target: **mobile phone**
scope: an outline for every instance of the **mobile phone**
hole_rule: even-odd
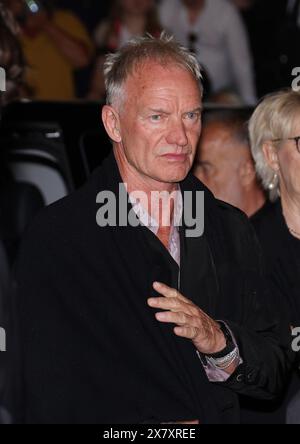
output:
[[[42,8],[42,6],[40,2],[41,1],[36,0],[25,0],[25,3],[30,13],[31,12],[33,14],[39,13]]]

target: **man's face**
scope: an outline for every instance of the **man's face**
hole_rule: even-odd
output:
[[[244,190],[241,182],[240,169],[243,163],[248,160],[249,154],[246,146],[237,146],[237,141],[232,137],[230,129],[221,124],[215,123],[208,123],[203,129],[195,161],[194,173],[212,192],[219,199],[241,208],[243,201],[243,196]]]
[[[175,65],[165,68],[154,62],[139,67],[134,74],[130,75],[124,85],[124,99],[119,111],[121,142],[118,146],[119,153],[122,158],[123,167],[138,180],[141,180],[151,186],[158,186],[162,184],[179,182],[185,178],[192,165],[201,129],[201,95],[197,83],[189,72]]]

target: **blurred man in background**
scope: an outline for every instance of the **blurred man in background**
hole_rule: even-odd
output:
[[[249,216],[253,215],[258,209],[262,207],[265,201],[265,196],[257,180],[248,140],[246,121],[247,121],[247,113],[239,110],[210,111],[204,120],[201,138],[200,139],[194,165],[194,173],[213,193],[215,197],[237,207],[243,211]]]

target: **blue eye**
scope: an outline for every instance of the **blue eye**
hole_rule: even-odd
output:
[[[161,120],[161,115],[154,115],[150,116],[150,118],[151,120],[156,122]]]
[[[186,115],[187,118],[191,120],[194,120],[198,118],[199,113],[195,112],[188,112]]]

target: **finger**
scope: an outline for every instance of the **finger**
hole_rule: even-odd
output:
[[[174,328],[174,332],[177,336],[182,337],[193,340],[200,334],[199,328],[193,326],[187,325],[183,325],[181,326],[177,326]]]
[[[202,318],[201,313],[199,317],[198,308],[177,298],[172,298],[158,297],[156,298],[150,298],[146,301],[150,307],[155,308],[167,310],[174,312],[182,312],[194,318],[194,323],[201,322]]]
[[[167,311],[169,312],[159,312],[155,314],[156,319],[161,322],[166,323],[172,323],[176,324],[180,326],[188,324],[189,320],[190,317],[186,314],[182,312],[173,312]]]
[[[159,293],[167,298],[171,298],[171,297],[175,298],[179,298],[184,301],[188,303],[191,303],[191,301],[184,297],[177,289],[169,287],[169,286],[160,282],[154,282],[153,284],[153,288]]]
[[[153,287],[156,291],[162,295],[167,298],[174,298],[178,297],[178,291],[174,288],[172,288],[160,282],[153,282]]]
[[[184,302],[177,298],[155,297],[157,298],[149,298],[147,301],[148,305],[155,308],[159,308],[167,310],[178,311],[183,311],[185,312],[189,308],[184,306],[188,305],[184,303]]]

